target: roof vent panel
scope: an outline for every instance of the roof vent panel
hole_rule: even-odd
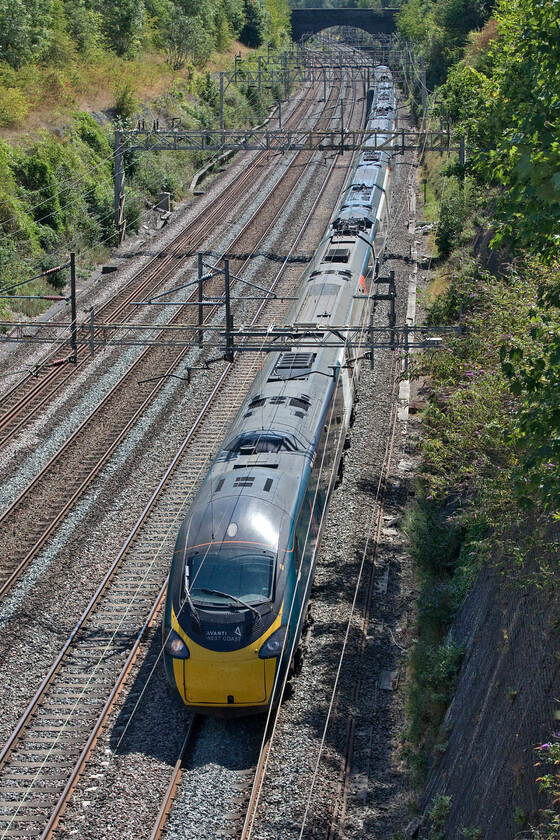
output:
[[[324,262],[339,263],[348,263],[350,254],[350,249],[346,248],[330,248],[324,258]]]
[[[317,354],[316,353],[294,352],[285,352],[280,357],[274,369],[273,377],[281,379],[293,379],[307,376],[310,373]]]
[[[254,476],[237,476],[233,484],[234,489],[235,488],[252,487],[255,479]]]

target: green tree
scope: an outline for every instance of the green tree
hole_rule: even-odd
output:
[[[412,41],[426,60],[427,80],[429,87],[442,84],[445,80],[448,69],[461,58],[468,34],[471,30],[480,28],[489,18],[495,3],[494,0],[410,0],[402,6],[397,19],[398,28],[402,35]]]
[[[117,55],[124,56],[135,52],[138,48],[145,16],[144,0],[121,0],[117,3],[112,0],[102,0],[96,9],[102,16],[103,24],[103,32],[108,44],[114,49]]]
[[[204,27],[202,20],[196,17],[190,17],[183,13],[179,8],[175,8],[171,13],[164,26],[164,34],[167,50],[168,61],[175,70],[183,66],[189,57],[195,65],[203,65],[209,58],[212,52],[214,42],[212,36]]]
[[[101,35],[103,22],[101,14],[91,8],[82,0],[66,0],[65,5],[67,20],[67,31],[76,45],[79,51],[85,53],[93,50],[101,45]]]
[[[559,265],[555,264],[552,268],[550,276],[544,279],[540,295],[540,306],[533,311],[532,325],[529,336],[530,341],[502,347],[501,352],[503,372],[510,378],[512,392],[523,399],[513,424],[511,438],[520,452],[520,463],[514,474],[514,484],[521,506],[531,509],[538,498],[540,504],[560,517],[560,285],[557,279]]]
[[[188,55],[188,43],[190,28],[190,22],[192,19],[187,17],[179,8],[173,8],[166,20],[163,26],[163,30],[167,54],[167,60],[173,69],[177,70],[184,66],[185,61]]]
[[[470,167],[479,179],[498,188],[495,244],[504,243],[515,249],[525,249],[551,260],[556,256],[560,221],[560,18],[554,4],[539,0],[500,0],[493,28],[489,26],[485,54],[474,53],[474,60],[480,69],[472,66],[471,50],[467,49],[466,58],[450,71],[447,82],[441,91],[447,111],[467,136],[470,148]],[[471,37],[469,47],[475,43]]]
[[[290,33],[291,29],[291,15],[290,8],[286,0],[264,0],[264,3],[268,18],[267,24],[272,35],[281,35]]]
[[[497,240],[505,239],[550,258],[556,255],[560,217],[560,19],[555,3],[536,0],[501,0],[498,17],[500,38],[496,41],[493,76],[499,91],[496,101],[496,119],[503,131],[493,151],[480,157],[485,175],[499,184],[503,191],[500,206],[500,223]]]
[[[229,23],[223,7],[218,9],[215,20],[215,45],[218,52],[226,52],[230,47],[233,35],[232,29]]]
[[[197,19],[207,34],[213,35],[215,24],[215,16],[217,9],[217,3],[213,0],[176,0],[176,4],[186,16],[192,19]]]
[[[245,23],[240,34],[240,40],[245,44],[250,47],[256,48],[262,45],[265,39],[267,31],[267,14],[264,7],[259,0],[245,0]]]
[[[231,28],[233,34],[236,38],[242,30],[245,21],[244,14],[244,4],[243,0],[222,0],[221,7]],[[286,1],[282,0],[283,5],[289,16],[289,8]]]
[[[52,25],[51,6],[50,0],[0,0],[0,60],[4,60],[16,69],[33,60],[39,60],[43,51],[48,45]]]

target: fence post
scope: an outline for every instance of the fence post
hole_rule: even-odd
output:
[[[203,332],[202,328],[203,320],[203,307],[202,303],[203,295],[203,283],[202,279],[203,273],[203,254],[199,252],[198,257],[198,328],[199,326],[198,335],[198,344],[199,348],[203,348]]]
[[[94,332],[94,322],[95,312],[93,306],[90,311],[90,354],[93,359],[95,351]]]
[[[223,132],[224,130],[224,85],[223,72],[220,72],[220,96],[219,100],[220,114],[220,131]],[[221,140],[223,146],[224,141],[223,136]]]
[[[466,161],[465,139],[464,135],[460,137],[459,154],[459,162],[461,166],[464,166]]]
[[[421,85],[422,107],[422,129],[424,132],[426,125],[427,96],[426,77],[425,60],[423,56],[421,58]]]
[[[124,212],[124,202],[125,198],[124,183],[125,175],[123,161],[123,143],[122,132],[116,129],[114,137],[114,155],[115,159],[114,168],[114,225],[117,231],[118,239],[118,244],[121,244],[124,238],[125,229]]]
[[[391,331],[391,337],[390,339],[391,349],[395,350],[395,336],[396,314],[396,294],[395,271],[391,269],[390,274],[389,285],[390,307],[389,320]]]

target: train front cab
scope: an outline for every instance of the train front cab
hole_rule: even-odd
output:
[[[259,653],[270,637],[281,625],[281,615],[254,643],[235,651],[212,651],[187,638],[176,619],[172,621],[172,625],[188,647],[189,659],[177,658],[165,654],[168,677],[178,692],[183,703],[194,710],[206,713],[234,715],[249,714],[266,710],[270,702],[278,663],[278,656],[262,658]]]
[[[208,713],[234,715],[263,711],[270,705],[279,658],[283,651],[284,552],[278,557],[279,528],[285,520],[281,509],[252,494],[251,488],[231,496],[227,488],[238,480],[236,472],[223,479],[225,486],[212,494],[212,504],[194,505],[184,521],[177,539],[170,577],[163,630],[165,663],[168,678],[183,702],[190,708]]]

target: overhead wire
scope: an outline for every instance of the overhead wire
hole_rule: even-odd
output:
[[[165,640],[159,652],[151,671],[130,715],[126,725],[112,754],[117,752],[141,700],[149,684],[155,670],[163,654],[165,646]],[[187,504],[187,498],[186,496],[176,513],[171,527],[175,530],[179,519],[183,517],[185,508]],[[235,409],[233,405],[229,408],[228,414],[222,420],[220,437],[223,436],[226,427],[231,421]],[[197,477],[200,477],[207,468],[211,455],[209,454],[206,460],[197,470]],[[166,536],[161,540],[159,552],[161,551],[169,535],[169,528]],[[265,342],[267,341],[267,337],[263,336],[261,343],[261,348],[264,349]],[[246,378],[246,385],[250,384],[248,381],[251,371],[248,371]],[[210,549],[208,547],[206,554]]]
[[[376,510],[372,509],[365,537],[365,542],[360,561],[353,597],[347,622],[341,650],[331,692],[330,698],[317,756],[303,816],[301,820],[301,827],[298,840],[302,840],[311,807],[312,799],[320,768],[320,764],[324,749],[329,725],[333,714],[335,699],[347,650],[361,584],[364,573],[365,565],[374,528],[376,517]],[[383,478],[381,470],[377,485],[375,499],[379,498]]]
[[[118,743],[113,752],[116,753],[137,710],[140,702],[146,690],[158,664],[163,654],[165,643],[165,639],[163,644],[155,661],[142,690],[134,705]],[[305,550],[312,524],[312,521],[310,517],[306,537],[306,542],[302,549]],[[207,466],[209,457],[199,469],[197,474],[200,476]],[[230,420],[233,409],[230,409],[230,414],[222,425],[222,434],[226,423]],[[335,392],[341,386],[342,378],[343,377],[339,376],[335,388]],[[333,471],[330,478],[330,484],[332,484],[336,478],[335,471]],[[264,345],[267,339],[265,335],[261,342],[261,352],[264,348]],[[323,459],[321,469],[321,473],[323,467],[324,459],[326,455],[327,448],[326,445],[323,454]],[[342,435],[340,433],[338,444],[340,448],[343,443]],[[331,406],[331,419],[335,403],[334,396]],[[327,511],[324,509],[322,515],[320,528]],[[211,546],[206,549],[206,557],[210,550]],[[290,612],[293,609],[294,601],[292,601]],[[279,411],[280,407],[277,405],[275,412]],[[332,427],[332,423],[329,423],[329,432]],[[186,500],[181,507],[182,511],[186,502]],[[349,333],[346,338],[347,343],[349,340]],[[287,388],[287,381],[283,386]],[[355,369],[352,374],[355,378]],[[316,488],[316,495],[319,489]],[[248,381],[249,373],[246,378]],[[360,335],[363,339],[363,334]],[[275,686],[272,690],[275,691]],[[276,679],[275,684],[276,687]],[[269,714],[270,717],[270,709]]]
[[[160,542],[160,547],[154,556],[152,563],[154,563],[159,551],[163,550],[163,546],[169,535],[171,527],[175,528],[177,520],[182,514],[182,512],[187,503],[185,498],[182,503],[174,518],[173,525],[169,527],[165,538]],[[61,737],[64,727],[68,725],[70,718],[70,713],[65,722],[62,726],[57,736],[57,740]],[[90,678],[84,687],[82,691],[82,698],[88,688],[92,678],[95,671],[91,674]],[[125,734],[128,723],[123,732],[115,749],[114,752],[116,752]],[[162,654],[163,647],[159,654],[157,660],[152,669],[150,676],[150,678],[154,671],[158,661]],[[331,485],[335,479],[335,475],[333,471],[330,477],[330,481]],[[307,533],[306,540],[308,539],[311,525],[311,519],[310,521]],[[21,806],[27,797],[27,793],[18,807],[18,813]],[[229,416],[224,419],[222,424],[222,428],[224,427],[226,422],[229,420]],[[333,399],[331,406],[331,411],[335,410],[334,409],[335,400]],[[41,766],[37,771],[35,778],[36,780],[42,768]],[[150,680],[148,679],[144,688],[141,695],[142,696]],[[49,754],[47,754],[43,762],[42,767],[46,763]],[[341,377],[339,377],[337,383],[337,388],[340,387]],[[113,638],[115,637],[119,629],[119,628],[114,630]],[[234,410],[233,405],[229,410],[230,416]],[[204,468],[204,466],[201,466],[198,471],[199,475]],[[321,525],[325,515],[325,511],[323,511],[321,522]],[[264,346],[265,337],[262,340],[261,348]],[[141,698],[138,698],[135,708],[136,709]],[[346,341],[348,344],[349,337],[347,334]],[[125,619],[126,615],[123,615],[121,622]],[[105,650],[108,651],[109,641]],[[78,703],[80,698],[77,699],[75,706]],[[323,459],[324,459],[326,448],[323,454]],[[139,582],[138,589],[139,589],[141,584]],[[146,575],[148,574],[148,570],[146,570]],[[248,371],[247,378],[248,379],[249,375]],[[365,339],[362,335],[362,339],[365,340]],[[51,749],[54,749],[54,743],[53,746]],[[28,788],[28,792],[31,790]],[[208,458],[206,462],[208,462]],[[340,446],[340,439],[339,444]],[[303,832],[303,826],[302,829]]]
[[[323,753],[329,725],[331,720],[337,691],[348,646],[352,623],[356,608],[359,589],[364,572],[365,564],[373,532],[376,516],[376,510],[372,510],[366,534],[365,544],[362,554],[353,598],[347,623],[341,651],[334,680],[320,743],[304,813],[298,840],[302,840],[311,807],[312,798],[319,772],[321,759]],[[376,492],[376,499],[379,498],[383,478],[381,470],[379,477]]]
[[[170,533],[176,531],[179,520],[184,517],[184,513],[189,497],[185,496],[176,511],[166,533],[162,538],[159,547],[146,567],[142,580],[138,582],[134,595],[129,599],[128,604],[122,615],[118,626],[112,631],[112,635],[99,656],[97,664],[91,669],[88,679],[77,697],[73,706],[68,712],[65,720],[61,723],[56,737],[30,782],[27,789],[10,821],[1,836],[3,839],[9,831],[21,808],[25,803],[53,751],[70,723],[72,714],[89,689],[92,681],[103,662],[103,659],[111,649],[111,645],[121,630],[123,622],[128,617],[128,613],[155,563],[168,541]],[[155,664],[137,701],[125,728],[113,753],[117,751],[154,671],[163,653],[163,644]],[[236,409],[232,403],[223,419],[221,425],[221,435],[229,424]],[[203,470],[205,470],[212,455],[209,453],[205,461],[197,470],[197,478],[201,476]],[[266,339],[266,335],[262,340],[262,347]],[[251,374],[249,370],[246,379]],[[197,482],[194,478],[192,484]]]
[[[327,436],[322,455],[312,508],[315,509],[321,485],[321,478],[325,465],[325,460],[328,449],[328,438],[334,425],[332,421],[336,403],[337,390],[342,386],[342,375],[338,375],[330,408],[330,421],[327,427]],[[361,355],[361,350],[367,341],[367,326],[369,309],[365,306],[362,318],[362,331],[358,333],[358,354]],[[278,718],[274,720],[272,731],[268,732],[272,711],[271,707],[268,712],[261,752],[264,748],[266,737],[271,744],[276,734]],[[341,449],[344,443],[344,437],[342,433],[344,425],[338,431],[335,462],[341,458]],[[337,475],[336,471],[332,469],[326,494],[328,498],[336,481]],[[317,529],[317,535],[321,533],[327,514],[326,504],[321,511],[321,516]],[[250,822],[250,829],[253,826],[262,787],[258,791]],[[276,689],[277,696],[281,697],[285,689],[288,677],[288,670],[285,671],[280,689]],[[313,522],[310,516],[305,539],[304,551],[310,536]],[[357,369],[354,365],[352,376],[351,388],[355,389],[357,381]],[[270,753],[269,749],[265,759],[262,770],[262,776],[266,775]],[[348,351],[350,340],[350,333],[346,333],[345,343],[345,358],[348,358]],[[290,624],[295,601],[295,594],[294,592],[287,624]],[[298,624],[304,619],[301,611],[297,618]],[[282,654],[286,644],[287,638],[283,642]],[[307,605],[302,603],[302,611]]]

